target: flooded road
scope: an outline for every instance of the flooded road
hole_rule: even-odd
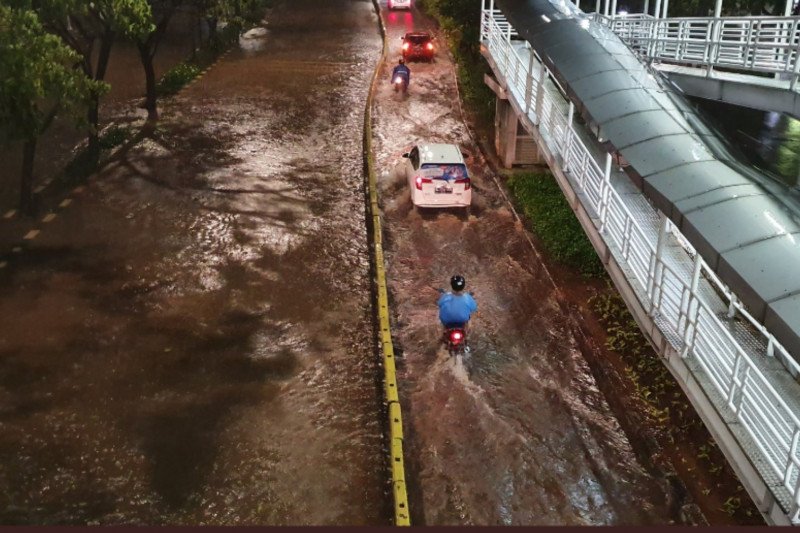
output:
[[[660,477],[648,462],[638,457],[593,377],[581,348],[558,304],[555,288],[525,237],[524,231],[504,202],[461,118],[452,63],[443,48],[445,39],[438,39],[439,51],[434,63],[411,63],[411,85],[407,97],[393,92],[389,84],[390,70],[401,53],[399,36],[406,31],[431,29],[431,24],[417,12],[386,12],[390,65],[384,65],[376,98],[375,128],[377,161],[385,221],[388,277],[395,316],[396,349],[401,352],[399,378],[404,415],[412,524],[604,524],[664,524],[681,522],[681,503],[665,477]],[[473,205],[469,214],[456,211],[421,211],[412,207],[405,179],[396,172],[402,155],[417,141],[456,143],[472,154],[468,161],[473,180]],[[436,305],[438,287],[445,287],[454,273],[463,273],[479,304],[479,314],[470,325],[471,356],[462,363],[449,357],[441,344]]]
[[[290,0],[277,5],[265,30],[255,31],[200,80],[163,107],[163,118],[154,134],[110,164],[52,220],[0,272],[0,524],[388,524],[390,510],[381,423],[381,398],[374,349],[362,171],[363,109],[372,69],[382,47],[371,0]]]

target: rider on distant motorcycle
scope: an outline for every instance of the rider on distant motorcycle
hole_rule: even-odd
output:
[[[395,66],[392,72],[391,81],[393,82],[399,76],[403,78],[406,86],[408,86],[410,82],[410,69],[406,66],[403,58],[400,58],[397,66]]]
[[[453,275],[450,281],[453,292],[446,292],[438,299],[439,317],[445,328],[461,328],[465,327],[472,314],[477,311],[477,304],[470,293],[463,292],[466,284],[464,276],[459,275]]]

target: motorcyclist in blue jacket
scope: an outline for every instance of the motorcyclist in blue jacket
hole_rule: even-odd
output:
[[[397,76],[403,77],[407,87],[410,82],[410,69],[406,66],[403,58],[400,58],[397,66],[394,67],[391,77],[391,81],[393,82]]]
[[[471,294],[463,291],[466,285],[465,277],[459,275],[453,275],[450,280],[451,286],[453,292],[446,292],[438,299],[439,314],[439,318],[445,328],[461,328],[465,327],[472,314],[477,311],[477,304]]]

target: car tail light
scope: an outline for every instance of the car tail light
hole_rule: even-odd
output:
[[[432,43],[427,43],[426,48],[429,50],[433,50],[433,48],[434,48]]]
[[[409,48],[409,44],[408,42],[404,42],[402,46],[403,51],[404,50],[408,50]]]
[[[428,178],[424,178],[419,176],[415,178],[415,182],[417,190],[422,190],[422,185],[425,183],[432,183],[432,180]]]
[[[471,182],[469,178],[463,178],[465,179],[460,179],[455,181],[455,183],[463,184],[464,186],[464,190],[470,190],[471,188]]]
[[[450,333],[450,339],[453,344],[459,344],[463,339],[464,334],[460,331],[456,330]]]

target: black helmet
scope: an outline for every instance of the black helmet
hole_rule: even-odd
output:
[[[464,289],[466,284],[465,278],[460,275],[455,275],[451,277],[450,282],[451,286],[454,291],[460,291]]]
[[[404,59],[401,57],[398,62],[398,64],[403,65],[404,63]]]

